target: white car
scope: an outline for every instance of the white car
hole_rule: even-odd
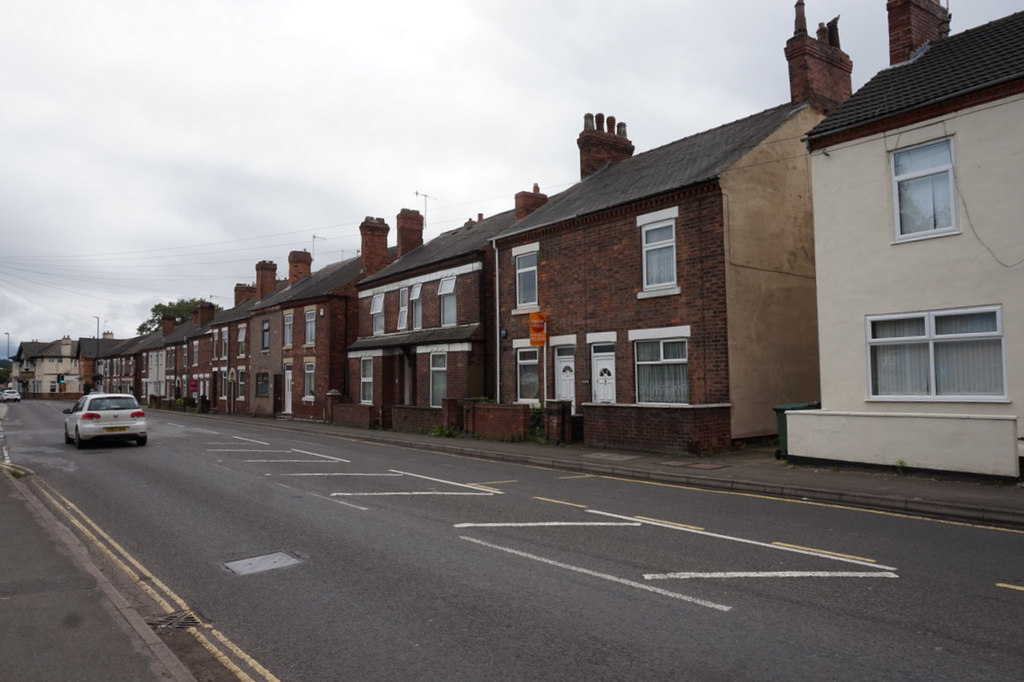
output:
[[[90,393],[80,398],[72,408],[65,409],[64,436],[65,443],[74,443],[77,448],[83,448],[87,442],[98,440],[133,440],[140,446],[145,445],[148,438],[146,416],[135,397],[129,394],[116,394]]]
[[[20,402],[21,398],[20,393],[16,389],[8,388],[9,389],[4,389],[0,395],[0,401],[5,402],[13,401],[16,402]]]

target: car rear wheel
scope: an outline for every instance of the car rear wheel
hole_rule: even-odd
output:
[[[66,425],[65,425],[63,430],[64,440],[65,444],[71,444],[75,442],[74,439],[69,436],[67,430]]]
[[[147,442],[148,438],[147,436],[141,436],[135,439],[138,446],[145,446]]]
[[[86,445],[85,441],[81,439],[79,431],[76,426],[74,438],[74,443],[77,449],[84,449]]]

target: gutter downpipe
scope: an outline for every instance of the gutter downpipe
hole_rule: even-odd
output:
[[[499,252],[496,243],[496,238],[491,238],[491,244],[494,251],[495,279],[495,326],[494,330],[495,338],[495,393],[496,404],[502,404],[500,389],[501,384],[500,371],[501,343],[500,304],[500,299]]]

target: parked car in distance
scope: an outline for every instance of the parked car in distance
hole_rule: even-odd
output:
[[[78,399],[72,408],[65,409],[64,434],[65,443],[74,443],[80,450],[86,443],[101,440],[133,440],[140,446],[145,445],[148,438],[146,416],[135,397],[129,394],[90,393]]]
[[[15,389],[7,388],[9,389],[4,389],[0,395],[0,399],[3,402],[20,402],[21,398],[20,393]]]

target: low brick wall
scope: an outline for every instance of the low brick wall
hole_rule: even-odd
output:
[[[379,424],[378,411],[374,406],[370,405],[338,403],[333,405],[331,414],[333,422],[340,425],[364,428],[374,428]]]
[[[396,431],[415,433],[428,433],[433,426],[442,424],[442,410],[438,408],[409,406],[393,406],[391,410],[392,420],[391,428]]]
[[[512,440],[526,440],[530,434],[530,407],[526,405],[504,405],[466,401],[464,408],[464,426],[466,433],[479,437]]]
[[[707,454],[728,450],[731,446],[729,406],[654,407],[622,405],[583,404],[584,444],[596,447],[611,447],[676,454]]]

